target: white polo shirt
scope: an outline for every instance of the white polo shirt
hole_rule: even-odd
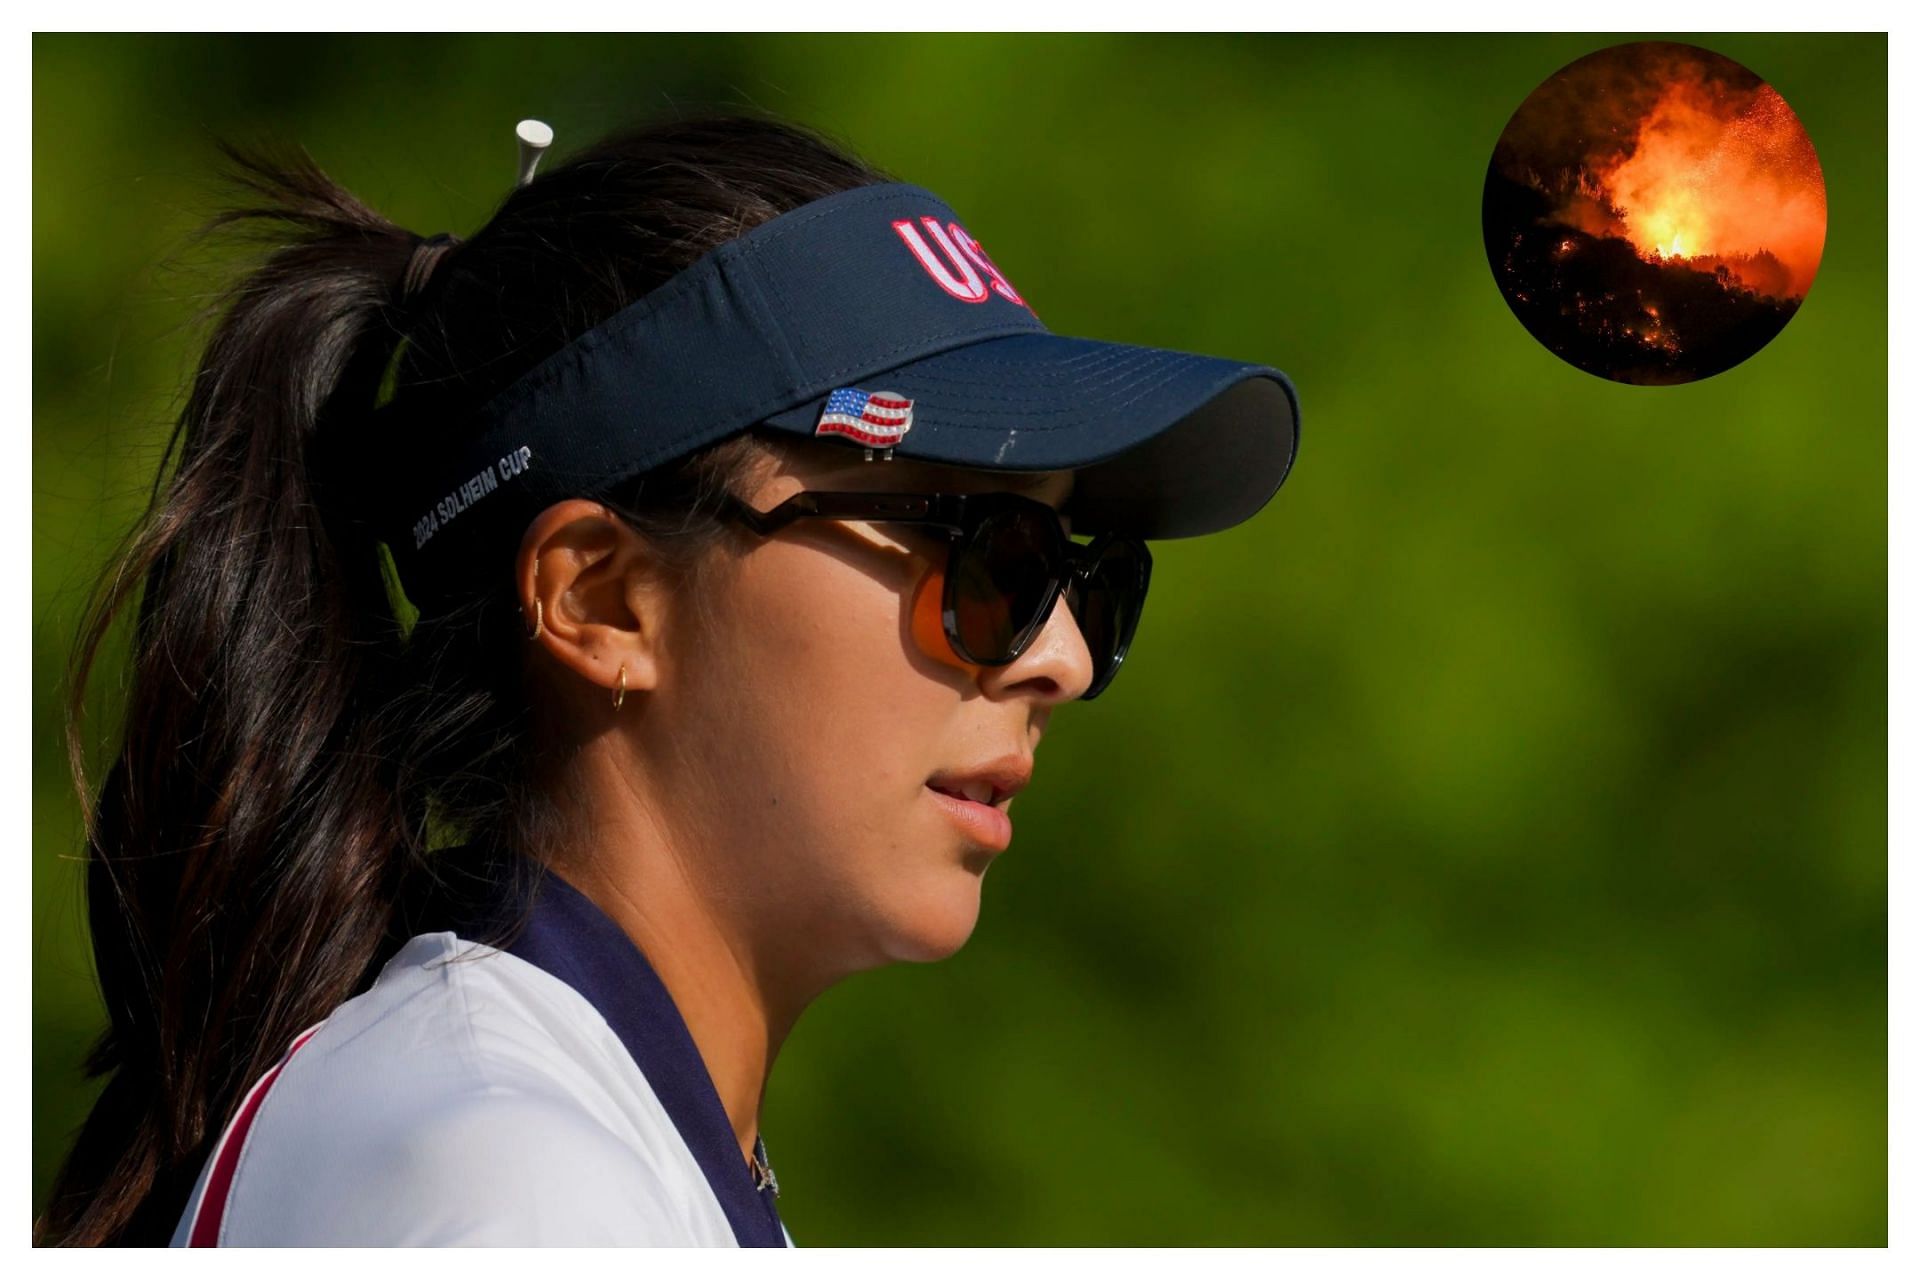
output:
[[[643,953],[611,919],[557,874],[545,872],[525,929],[501,949],[471,939],[462,928],[415,934],[385,965],[372,987],[296,1038],[281,1061],[253,1086],[207,1160],[171,1241],[172,1245],[551,1245],[792,1246],[775,1206],[776,1187],[758,1188],[687,1026]]]

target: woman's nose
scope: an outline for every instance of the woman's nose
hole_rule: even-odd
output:
[[[1005,666],[984,669],[981,679],[982,689],[997,696],[1032,695],[1049,704],[1077,700],[1093,682],[1093,663],[1088,647],[1063,591],[1056,601],[1049,618],[1023,653]]]

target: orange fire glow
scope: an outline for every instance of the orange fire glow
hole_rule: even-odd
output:
[[[1747,261],[1768,254],[1785,270],[1785,294],[1803,298],[1817,270],[1824,245],[1827,212],[1824,183],[1812,143],[1786,102],[1769,85],[1730,101],[1689,76],[1669,83],[1639,121],[1635,145],[1619,159],[1594,173],[1609,202],[1622,213],[1626,236],[1640,253],[1651,260],[1716,259],[1756,291],[1781,293],[1781,272],[1770,263]]]

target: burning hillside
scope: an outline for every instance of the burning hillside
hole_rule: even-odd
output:
[[[1490,165],[1482,209],[1488,255],[1503,293],[1522,323],[1551,350],[1581,368],[1619,381],[1647,383],[1687,382],[1722,371],[1757,351],[1788,322],[1817,274],[1826,232],[1825,184],[1810,140],[1782,96],[1738,64],[1697,47],[1667,42],[1620,45],[1569,64],[1534,91],[1509,120]]]

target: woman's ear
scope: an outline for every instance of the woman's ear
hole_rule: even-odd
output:
[[[611,694],[623,684],[628,693],[652,688],[658,679],[667,595],[660,565],[643,538],[601,504],[585,499],[569,499],[547,508],[528,527],[516,562],[515,583],[530,637],[559,665]]]

